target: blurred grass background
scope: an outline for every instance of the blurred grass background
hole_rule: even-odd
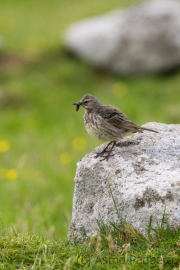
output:
[[[179,94],[180,72],[166,76],[159,76],[126,78],[110,74],[96,69],[70,56],[65,50],[63,44],[63,33],[68,25],[79,19],[104,13],[119,7],[127,7],[138,2],[127,0],[122,1],[114,0],[54,0],[50,1],[44,0],[34,0],[0,1],[0,217],[2,226],[8,230],[14,229],[19,232],[33,231],[44,234],[48,239],[57,238],[66,238],[71,218],[72,201],[74,184],[73,182],[77,161],[101,143],[89,137],[85,130],[82,117],[83,113],[82,108],[77,114],[72,103],[80,100],[84,94],[90,93],[98,97],[102,102],[111,104],[121,109],[131,120],[140,125],[150,121],[169,123],[179,123],[180,107]]]

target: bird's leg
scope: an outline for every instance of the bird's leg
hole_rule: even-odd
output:
[[[106,152],[105,150],[104,155],[106,153],[105,157],[102,153],[102,155],[100,156],[104,157],[104,158],[99,161],[101,161],[106,160],[107,162],[110,156],[114,156],[114,154],[111,154],[113,149],[116,144],[116,142],[115,141],[111,141],[112,146],[111,147],[108,151],[106,148]]]
[[[112,143],[112,141],[110,141],[104,149],[100,152],[96,154],[96,158],[100,156],[104,156],[102,155],[106,153],[110,151],[106,149],[108,149],[108,148]]]
[[[106,160],[107,162],[110,156],[114,156],[114,154],[111,154],[113,149],[116,144],[116,142],[115,141],[111,141],[108,145],[109,146],[105,147],[106,148],[102,151],[100,156],[104,158],[99,161],[101,161]],[[107,148],[112,144],[111,148],[108,150]]]
[[[104,158],[99,161],[107,160],[108,162],[109,157],[114,155],[115,154],[111,154],[113,149],[116,144],[116,142],[114,141],[110,141],[104,149],[99,153],[97,153],[95,157],[97,158],[98,157],[102,157]],[[110,149],[107,148],[111,145],[112,145]]]

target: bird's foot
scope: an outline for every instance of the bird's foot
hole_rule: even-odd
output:
[[[109,157],[114,156],[114,154],[109,154],[108,152],[106,156],[100,156],[104,158],[100,159],[100,161],[104,161],[104,160],[108,161]]]
[[[106,160],[107,162],[109,158],[110,157],[115,155],[110,153],[112,152],[110,151],[104,151],[106,152],[102,151],[104,152],[97,153],[95,157],[95,158],[102,157],[102,159],[100,161]]]
[[[101,157],[103,158],[99,161],[107,160],[105,161],[108,161],[109,157],[114,156],[114,154],[112,154],[112,151],[114,147],[116,144],[116,142],[114,141],[110,141],[112,142],[109,142],[105,148],[100,152],[96,154],[95,158]],[[109,149],[108,149],[111,144],[112,144],[111,148]]]

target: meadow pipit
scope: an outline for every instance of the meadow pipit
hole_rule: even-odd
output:
[[[104,141],[110,141],[105,148],[101,152],[96,155],[96,157],[102,156],[104,158],[100,160],[108,160],[111,155],[112,151],[117,142],[124,137],[126,133],[133,132],[133,133],[138,132],[142,132],[145,130],[158,133],[157,131],[150,129],[144,127],[138,126],[131,121],[117,108],[110,105],[103,104],[95,97],[89,94],[87,94],[78,102],[73,103],[73,105],[76,105],[76,109],[78,112],[80,105],[85,109],[84,118],[84,122],[87,132],[93,137],[99,140]]]

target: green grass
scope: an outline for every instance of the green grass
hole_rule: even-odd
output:
[[[46,239],[57,239],[66,238],[71,218],[71,214],[73,191],[73,180],[75,173],[77,161],[101,143],[89,137],[84,128],[82,117],[83,109],[76,113],[75,108],[72,103],[79,100],[84,94],[89,93],[97,96],[102,102],[111,104],[119,108],[136,123],[141,125],[149,121],[169,123],[179,123],[180,105],[179,98],[180,72],[167,76],[159,76],[126,78],[106,73],[105,71],[95,69],[87,64],[82,62],[68,54],[63,47],[63,33],[68,24],[76,20],[108,11],[119,6],[119,0],[105,0],[98,1],[94,0],[68,1],[63,0],[43,1],[24,1],[20,0],[16,1],[9,0],[0,2],[1,33],[4,38],[4,45],[1,49],[0,60],[0,203],[0,219],[7,232],[13,228],[19,233],[27,233],[31,231],[37,234],[43,234]],[[129,5],[132,1],[125,0],[120,3],[124,7]]]
[[[168,270],[176,270],[180,269],[180,242],[179,235],[180,231],[174,231],[167,227],[165,228],[161,226],[155,230],[153,235],[149,238],[145,238],[137,233],[130,225],[126,224],[118,228],[112,224],[108,226],[100,223],[100,234],[92,236],[86,243],[78,243],[68,244],[67,242],[51,241],[46,240],[44,237],[35,235],[32,233],[18,235],[15,231],[10,235],[2,231],[0,234],[0,265],[1,269],[60,269],[68,270],[71,269],[100,269],[115,269],[124,270],[128,269],[159,270],[165,269]]]
[[[126,0],[121,0],[120,4],[118,0],[98,0],[100,1],[92,0],[77,0],[76,2],[72,0],[53,0],[50,2],[47,0],[38,0],[40,1],[30,0],[25,1],[21,0],[14,1],[12,0],[1,1],[0,5],[1,25],[1,34],[3,35],[5,44],[5,50],[10,50],[15,52],[18,54],[27,54],[27,56],[35,56],[43,50],[48,50],[55,46],[59,46],[60,38],[62,42],[63,33],[67,26],[77,20],[91,16],[99,15],[119,7],[125,7],[132,3],[136,3],[138,1]]]

